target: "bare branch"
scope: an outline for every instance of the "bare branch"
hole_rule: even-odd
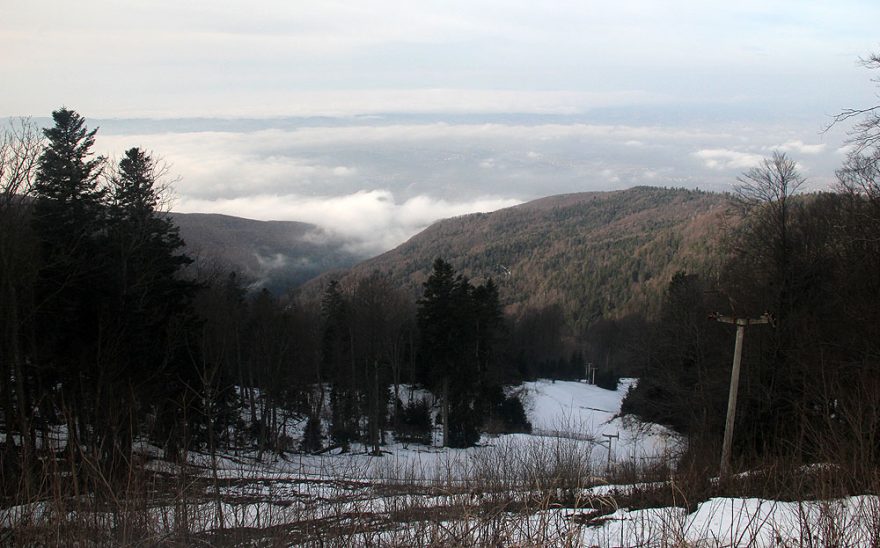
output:
[[[847,133],[847,144],[854,145],[850,155],[859,155],[870,149],[880,146],[880,104],[864,108],[846,108],[833,117],[831,122],[822,131],[826,132],[836,125],[856,119],[861,119]],[[869,69],[880,69],[880,54],[872,54],[868,57],[860,60],[860,64]],[[875,82],[880,82],[876,77],[871,79]]]
[[[788,197],[796,193],[806,180],[800,175],[796,162],[783,153],[775,151],[770,158],[764,158],[759,166],[750,169],[737,178],[738,184],[735,189],[735,194],[741,205],[747,209],[762,204],[771,204],[785,201]]]
[[[850,108],[844,109],[841,112],[834,116],[832,124],[827,126],[826,130],[835,124],[859,116],[880,111],[880,105],[863,109],[854,109]]]
[[[43,137],[36,125],[28,118],[20,118],[10,122],[0,135],[0,206],[7,207],[31,195],[38,165],[38,160],[43,148]]]

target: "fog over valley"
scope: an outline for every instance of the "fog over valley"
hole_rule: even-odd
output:
[[[823,132],[822,120],[750,123],[653,110],[606,110],[591,115],[409,114],[330,118],[99,120],[98,149],[113,156],[133,142],[162,156],[180,178],[174,185],[176,211],[221,213],[263,220],[294,220],[312,223],[351,241],[352,248],[365,256],[389,250],[438,219],[479,211],[492,211],[543,196],[574,192],[621,189],[641,185],[693,188],[729,192],[737,174],[759,162],[773,150],[786,151],[796,158],[812,189],[829,188],[844,152],[842,129]]]

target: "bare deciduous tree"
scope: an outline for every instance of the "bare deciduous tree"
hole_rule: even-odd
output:
[[[28,118],[11,121],[0,133],[0,303],[0,371],[0,396],[7,436],[6,455],[0,456],[4,463],[4,471],[12,462],[15,452],[15,437],[10,435],[13,431],[18,431],[22,450],[22,459],[27,465],[35,446],[29,399],[26,391],[22,342],[22,328],[32,311],[32,284],[37,263],[32,235],[30,230],[28,201],[31,197],[43,140],[39,129]],[[27,475],[23,473],[18,491],[25,496],[31,495]]]
[[[805,182],[798,169],[797,162],[791,159],[784,153],[776,151],[768,158],[764,158],[759,166],[749,169],[737,178],[738,184],[735,189],[736,196],[741,204],[748,207],[764,204],[774,205],[778,208],[783,208],[786,204],[788,198],[796,193]]]
[[[880,151],[880,104],[864,108],[848,108],[841,111],[828,127],[856,120],[855,124],[848,131],[847,144],[851,147],[843,166],[837,172],[841,190],[845,193],[867,197],[876,206],[880,201]],[[875,53],[862,60],[862,64],[869,69],[880,69],[880,54]],[[873,81],[880,83],[880,78],[874,78]]]
[[[852,153],[856,155],[860,155],[871,152],[876,156],[877,150],[880,145],[880,104],[865,108],[846,108],[836,115],[828,128],[834,125],[856,119],[858,121],[848,133],[848,143],[854,147]],[[862,65],[870,69],[880,69],[880,54],[876,53],[861,61]],[[880,83],[880,78],[873,78],[874,81]]]
[[[737,178],[738,182],[735,191],[736,197],[745,214],[744,229],[739,243],[741,252],[754,258],[752,268],[767,277],[768,282],[776,286],[778,292],[777,313],[784,316],[786,305],[786,291],[790,284],[791,266],[792,229],[795,204],[790,200],[804,184],[805,180],[800,173],[796,162],[783,153],[776,152],[769,158],[765,158],[759,166],[750,169]]]
[[[6,207],[16,201],[20,201],[31,194],[39,158],[43,145],[43,138],[37,126],[27,117],[10,122],[0,135],[0,196],[3,213],[7,214]]]

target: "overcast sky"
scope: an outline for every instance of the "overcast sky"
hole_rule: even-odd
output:
[[[844,107],[873,105],[878,101],[872,75],[857,63],[859,58],[880,50],[880,1],[594,1],[340,2],[327,0],[252,2],[196,1],[0,0],[0,114],[44,117],[62,105],[75,109],[101,130],[97,150],[116,155],[129,146],[142,146],[167,159],[180,179],[175,186],[178,210],[223,212],[256,218],[304,220],[321,224],[357,240],[365,252],[376,252],[395,245],[436,218],[502,207],[544,195],[647,184],[726,190],[738,174],[777,148],[796,158],[815,189],[829,186],[841,158],[845,127],[821,134],[830,117]]]

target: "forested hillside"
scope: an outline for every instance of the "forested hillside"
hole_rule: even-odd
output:
[[[667,288],[660,316],[648,334],[647,357],[639,385],[629,396],[623,409],[675,427],[690,435],[692,454],[716,457],[724,425],[735,329],[729,324],[711,320],[717,312],[744,323],[762,317],[771,321],[745,328],[734,452],[742,460],[783,458],[803,462],[846,462],[859,482],[870,476],[863,467],[877,460],[880,416],[877,409],[880,303],[880,215],[876,148],[871,145],[852,153],[840,170],[837,192],[801,194],[805,180],[794,160],[779,152],[743,173],[738,180],[736,199],[745,215],[739,227],[730,232],[727,247],[730,253],[717,280],[686,273],[677,274]]]
[[[267,288],[276,293],[280,294],[324,272],[349,267],[366,257],[348,251],[343,240],[336,238],[312,224],[289,221],[260,221],[219,214],[171,213],[171,219],[179,228],[188,254],[197,260],[202,268],[239,272],[252,288]]]
[[[253,447],[262,452],[350,450],[354,443],[368,443],[378,456],[388,433],[418,442],[431,439],[433,400],[411,398],[416,383],[443,397],[444,445],[470,446],[489,425],[496,431],[529,429],[520,400],[503,392],[502,383],[512,379],[504,364],[503,316],[494,283],[472,284],[443,261],[434,261],[433,289],[416,302],[381,275],[366,276],[344,290],[331,282],[316,303],[274,297],[266,288],[255,292],[241,273],[203,267],[193,269],[174,219],[161,210],[164,171],[142,148],[130,148],[116,164],[92,152],[97,132],[77,112],[64,108],[53,112],[53,126],[42,130],[22,119],[0,134],[0,297],[0,497],[41,497],[52,474],[42,466],[78,466],[72,488],[110,492],[127,482],[137,445],[149,444],[171,462],[192,451]],[[289,226],[230,218],[208,219],[226,222],[231,247],[290,236]],[[301,444],[294,447],[286,431],[289,420],[303,423]],[[255,223],[278,231],[254,234]],[[308,226],[294,226],[308,240]],[[404,384],[410,387],[410,397],[402,394]]]
[[[339,279],[343,285],[375,270],[390,273],[392,280],[418,294],[434,259],[441,256],[467,276],[479,280],[491,278],[498,284],[501,300],[508,313],[514,316],[559,305],[567,325],[582,329],[602,318],[617,318],[633,313],[653,315],[658,311],[662,293],[675,272],[682,270],[714,275],[722,259],[721,242],[725,227],[736,224],[737,216],[728,196],[691,190],[641,187],[622,191],[553,196],[495,212],[469,215],[440,221],[392,251],[357,265]],[[330,274],[308,283],[312,292],[326,284]]]

